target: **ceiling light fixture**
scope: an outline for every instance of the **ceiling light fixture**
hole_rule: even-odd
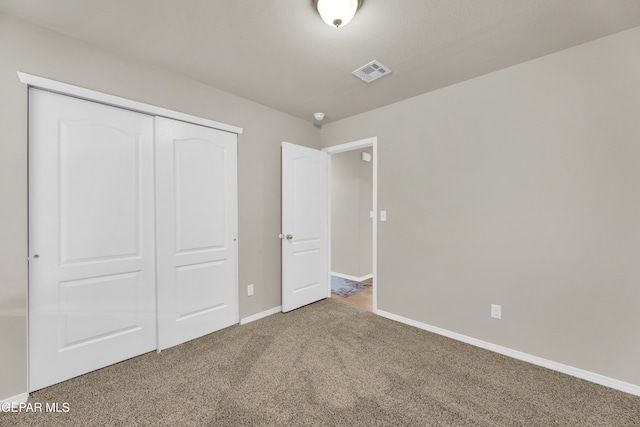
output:
[[[361,7],[363,0],[312,0],[315,8],[320,15],[324,22],[331,26],[340,27],[349,23],[354,16],[357,10]]]

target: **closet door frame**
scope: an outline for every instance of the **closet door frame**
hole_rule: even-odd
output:
[[[77,98],[100,103],[115,107],[158,117],[162,117],[199,125],[240,135],[243,131],[243,128],[195,116],[116,96],[41,77],[18,71],[17,74],[20,82],[31,88],[39,89]],[[32,248],[29,248],[28,257],[30,263],[34,254],[31,253]],[[239,321],[239,312],[238,301],[236,298],[236,302],[235,312],[238,313],[238,323]],[[29,318],[29,308],[27,305],[27,323]],[[238,282],[238,273],[236,267],[236,285]],[[29,359],[29,349],[27,345],[27,362]],[[27,374],[29,377],[29,363],[27,363]],[[235,254],[237,263],[237,245]],[[236,228],[237,226],[237,211],[236,213]]]
[[[54,92],[87,100],[101,103],[150,115],[169,118],[204,126],[237,134],[239,135],[243,133],[243,128],[191,115],[120,97],[84,88],[18,71],[17,74],[20,81],[28,86]]]

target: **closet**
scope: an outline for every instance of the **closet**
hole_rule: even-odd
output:
[[[163,349],[238,323],[237,248],[237,134],[36,89],[29,88],[29,391],[33,391],[156,349]]]

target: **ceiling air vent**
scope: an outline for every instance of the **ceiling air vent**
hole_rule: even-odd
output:
[[[391,73],[391,70],[378,61],[375,60],[359,68],[352,72],[353,75],[359,78],[365,82],[369,83],[379,78]]]

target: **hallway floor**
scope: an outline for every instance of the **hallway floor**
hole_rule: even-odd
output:
[[[342,297],[338,295],[332,294],[330,298],[338,302],[347,304],[370,312],[374,309],[372,308],[373,292],[373,286],[360,292],[347,297]],[[364,282],[362,283],[373,284],[373,278],[362,281]]]

